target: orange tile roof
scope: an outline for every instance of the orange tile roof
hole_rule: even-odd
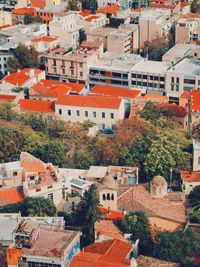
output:
[[[98,234],[107,236],[108,237],[113,239],[114,238],[120,239],[123,240],[123,235],[118,228],[118,226],[117,228],[112,220],[100,220],[100,221],[95,223],[95,230]]]
[[[17,72],[12,74],[11,74],[3,78],[3,81],[5,81],[11,84],[19,86],[23,86],[30,78],[30,77],[22,72]]]
[[[20,15],[24,15],[29,14],[30,15],[34,15],[35,8],[31,7],[30,8],[26,7],[22,7],[24,8],[19,8],[14,10],[13,13],[13,14]]]
[[[120,258],[124,259],[129,255],[133,248],[131,244],[125,241],[117,239],[114,239],[110,240],[106,240],[104,241],[91,244],[85,247],[84,250],[85,252],[101,254],[111,256]]]
[[[20,107],[20,110],[23,111],[37,112],[41,112],[54,113],[54,103],[49,101],[34,100],[26,99],[20,99],[18,103]]]
[[[89,95],[85,96],[73,95],[65,95],[67,96],[63,96],[59,97],[57,101],[56,100],[56,105],[64,105],[73,106],[88,107],[99,108],[114,109],[118,109],[120,105],[122,100],[121,99],[107,96],[95,96]]]
[[[147,94],[143,96],[143,98],[154,99],[163,99],[168,100],[168,98],[169,97],[160,95],[154,94]]]
[[[186,182],[195,182],[200,183],[200,171],[191,171],[193,172],[187,171],[181,171],[181,175],[182,179]]]
[[[120,6],[118,5],[110,5],[112,6],[107,6],[100,9],[96,11],[96,13],[111,14],[117,14],[120,10]]]
[[[84,17],[89,16],[91,14],[91,10],[84,10],[80,12],[79,15],[83,16]]]
[[[41,161],[23,161],[22,160],[21,165],[27,173],[28,172],[35,173],[35,172],[40,173],[38,172],[42,173],[45,173],[46,171],[46,169],[44,165]]]
[[[198,111],[200,111],[200,90],[192,90],[190,93],[190,109],[192,113]]]
[[[9,205],[7,204],[12,204],[16,203],[21,202],[24,200],[24,196],[20,188],[17,187],[15,188],[0,190],[0,206]]]
[[[116,220],[121,220],[124,216],[121,212],[109,210],[105,208],[100,208],[101,216],[101,218],[105,219]]]
[[[8,28],[13,26],[9,24],[8,24],[0,26],[0,30],[1,30]]]
[[[53,87],[51,88],[62,85],[67,87],[71,89],[71,92],[78,93],[79,93],[85,88],[85,84],[72,83],[68,82],[63,82],[51,80],[46,80],[42,79],[38,84],[39,86],[39,84],[46,87]]]
[[[58,39],[57,37],[45,36],[41,36],[43,37],[36,38],[31,41],[35,43],[42,42],[52,42]]]
[[[124,260],[117,257],[113,257],[105,255],[93,253],[84,252],[80,252],[78,255],[74,256],[72,260],[69,265],[69,267],[75,267],[79,266],[84,267],[124,267],[130,266],[130,260]]]
[[[13,266],[18,266],[18,264],[22,254],[22,249],[20,248],[7,248],[6,251],[6,257],[8,266],[12,265]]]
[[[177,230],[181,225],[180,223],[175,222],[168,220],[156,217],[148,217],[151,227],[151,229],[157,231],[155,232],[162,231],[168,231],[173,232]]]
[[[34,75],[38,75],[42,73],[44,71],[39,69],[34,69]],[[26,74],[30,72],[32,69],[30,68],[26,68],[21,71],[21,72]]]
[[[148,6],[151,8],[157,8],[170,9],[174,9],[177,7],[174,5],[168,5],[156,3],[152,3]]]
[[[181,2],[181,8],[183,8],[187,6],[188,6],[190,5],[186,2]]]
[[[138,96],[141,92],[140,90],[134,90],[123,88],[122,88],[107,86],[96,85],[92,88],[91,93],[94,94],[102,95],[106,96],[121,97],[130,98],[134,98]]]
[[[0,94],[0,101],[3,100],[13,100],[17,97],[14,95],[12,95]]]
[[[189,99],[190,95],[191,95],[190,91],[184,91],[180,96],[179,98],[184,98]]]
[[[91,16],[85,19],[85,21],[90,22],[93,20],[99,19],[101,17],[97,16],[93,15],[94,16]]]

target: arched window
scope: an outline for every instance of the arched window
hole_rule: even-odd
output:
[[[106,200],[106,196],[107,195],[103,194],[103,200]]]
[[[107,193],[107,200],[110,200],[110,193]]]
[[[111,200],[114,200],[114,194],[111,195]]]

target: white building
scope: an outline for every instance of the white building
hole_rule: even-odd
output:
[[[93,122],[98,125],[102,129],[108,128],[112,128],[115,123],[119,120],[123,120],[125,111],[124,104],[124,100],[118,98],[99,96],[83,96],[67,95],[59,97],[55,104],[55,112],[58,117],[64,121],[77,122],[83,123],[84,121],[89,120]]]
[[[132,1],[130,0],[118,0],[120,1],[116,0],[97,0],[98,6],[100,8],[102,8],[106,6],[116,5],[120,5],[120,6],[122,10],[126,10],[130,8],[132,8]]]

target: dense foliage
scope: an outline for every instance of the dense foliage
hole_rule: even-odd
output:
[[[88,137],[87,132],[88,124],[79,124],[67,123],[57,120],[50,122],[46,121],[41,115],[28,113],[20,114],[14,111],[10,105],[5,105],[1,104],[0,107],[0,162],[18,160],[21,151],[26,151],[46,162],[50,162],[61,167],[79,168],[86,169],[91,165],[124,165],[139,166],[142,180],[151,179],[154,175],[161,174],[168,180],[171,166],[173,169],[173,177],[177,176],[180,169],[189,169],[191,156],[191,140],[177,123],[173,122],[170,117],[155,108],[152,104],[147,104],[140,116],[142,117],[137,116],[132,119],[125,119],[117,124],[115,133],[113,136],[101,134],[94,138]]]
[[[135,242],[138,238],[139,240],[139,253],[145,255],[149,255],[152,251],[152,245],[153,245],[150,234],[150,224],[147,217],[144,212],[140,211],[135,211],[137,212],[132,212],[124,217],[121,222],[120,227],[123,233],[131,234],[131,239]]]
[[[157,239],[157,241],[154,247],[153,254],[154,256],[163,260],[173,261],[174,262],[181,263],[181,267],[192,267],[199,266],[195,264],[195,263],[200,256],[200,234],[196,233],[191,230],[188,230],[183,233],[182,231],[171,232],[167,232],[159,233]]]
[[[38,68],[39,66],[38,54],[34,47],[33,46],[27,47],[25,45],[21,44],[19,44],[17,48],[14,51],[14,55],[8,59],[8,67],[10,72],[15,72],[19,69],[30,68]]]

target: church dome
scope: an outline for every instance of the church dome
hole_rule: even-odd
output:
[[[158,176],[154,176],[151,182],[153,186],[164,186],[166,183],[166,181],[164,177],[159,175]]]

